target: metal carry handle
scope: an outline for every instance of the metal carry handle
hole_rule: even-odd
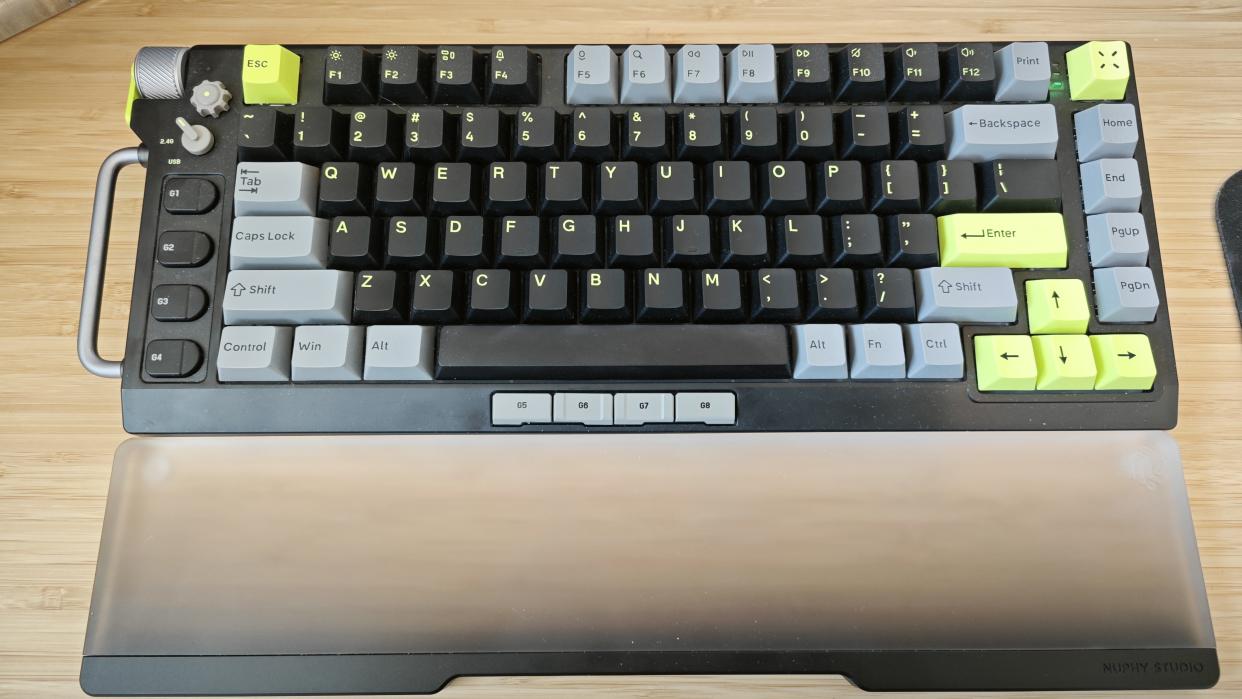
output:
[[[135,164],[146,166],[149,154],[145,145],[120,149],[107,156],[101,165],[96,183],[77,336],[78,357],[84,368],[92,374],[105,378],[121,378],[123,362],[103,359],[99,354],[97,343],[107,251],[117,176],[124,167]]]

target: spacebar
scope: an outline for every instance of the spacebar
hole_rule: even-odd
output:
[[[790,374],[790,352],[786,327],[779,325],[647,325],[487,326],[445,326],[440,333],[436,379],[729,379],[788,378]]]

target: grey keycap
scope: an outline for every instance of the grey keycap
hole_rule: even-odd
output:
[[[1159,306],[1159,299],[1152,271],[1146,267],[1115,267],[1094,270],[1094,283],[1098,317],[1101,323],[1140,323],[1153,321]]]
[[[663,104],[671,101],[671,83],[669,55],[663,45],[631,45],[622,53],[620,99],[621,103],[630,104]]]
[[[978,104],[959,107],[945,116],[950,159],[960,159],[978,162],[1008,158],[1025,159],[1050,159],[1055,157],[1058,138],[1055,108],[1050,104]]]
[[[1006,268],[934,267],[916,270],[915,275],[919,321],[927,321],[989,323],[1010,323],[1016,320],[1018,301],[1011,270]]]
[[[793,325],[795,362],[793,375],[794,379],[845,379],[849,377],[845,340],[844,326],[832,324]]]
[[[230,269],[320,269],[326,266],[328,239],[328,223],[326,219],[304,216],[245,216],[234,219],[230,251]]]
[[[617,59],[610,46],[604,45],[578,45],[573,47],[568,58],[566,77],[566,103],[571,104],[597,104],[601,105],[616,104],[618,97]]]
[[[392,325],[388,326],[371,326],[367,328],[363,377],[366,381],[416,381],[431,380],[434,368],[435,328],[430,326]]]
[[[318,192],[319,168],[296,162],[239,162],[237,168],[234,202],[234,216],[274,215],[311,216],[315,215]]]
[[[939,379],[960,379],[964,374],[964,359],[959,326],[949,323],[922,323],[906,325],[906,352],[909,359],[907,378],[924,380]]]
[[[674,421],[674,397],[672,393],[619,393],[614,396],[614,425],[638,425],[654,423],[668,423]]]
[[[1134,105],[1126,103],[1110,103],[1098,105],[1074,114],[1077,156],[1080,163],[1103,158],[1128,158],[1133,156],[1138,142],[1138,129],[1137,118]]]
[[[736,399],[732,393],[719,392],[701,393],[678,393],[675,397],[676,422],[681,423],[702,423],[712,425],[731,425],[736,423]]]
[[[552,393],[494,393],[492,397],[492,425],[516,425],[550,423],[552,419]]]
[[[1137,212],[1141,206],[1142,188],[1137,161],[1133,158],[1111,159],[1107,158],[1080,164],[1080,176],[1085,214],[1091,214],[1113,212]]]
[[[293,329],[289,327],[261,326],[224,327],[221,333],[217,363],[218,380],[222,382],[269,382],[288,381],[290,377],[290,352]]]
[[[775,50],[772,44],[739,44],[728,55],[727,91],[727,99],[729,103],[773,103],[777,101],[776,66]]]
[[[906,363],[901,325],[896,324],[859,324],[849,326],[850,370],[851,378],[860,380],[881,379],[902,379],[906,377]]]
[[[676,53],[674,61],[674,99],[675,103],[716,104],[724,102],[724,77],[723,56],[718,45],[685,45]]]
[[[590,425],[613,425],[613,396],[607,393],[558,393],[553,396],[553,421],[557,423],[570,423]]]
[[[1000,102],[1033,102],[1044,101],[1047,97],[1051,75],[1049,52],[1047,42],[1014,42],[994,54],[997,82],[995,101]]]
[[[331,325],[316,326],[300,326],[295,330],[291,363],[293,381],[357,381],[362,379],[363,347],[366,329],[359,326]]]
[[[225,325],[256,324],[277,324],[299,325],[322,324],[346,324],[350,321],[353,285],[351,273],[337,270],[234,270],[229,273],[223,297],[223,312]]]
[[[1093,267],[1112,267],[1143,266],[1147,264],[1149,245],[1143,214],[1136,212],[1095,214],[1086,217],[1090,258]]]

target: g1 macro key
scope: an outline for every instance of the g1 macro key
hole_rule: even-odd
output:
[[[208,211],[215,206],[218,197],[218,193],[213,183],[205,179],[199,178],[170,178],[165,183],[163,194],[163,207],[166,212],[173,214],[200,214]]]

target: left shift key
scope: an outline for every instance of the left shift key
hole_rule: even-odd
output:
[[[233,270],[228,276],[222,304],[225,325],[284,325],[347,324],[351,318],[353,279],[349,272],[332,270]]]
[[[319,168],[299,162],[262,162],[244,161],[238,163],[235,182],[234,216],[257,216],[268,215],[311,216],[315,215],[318,190]]]

